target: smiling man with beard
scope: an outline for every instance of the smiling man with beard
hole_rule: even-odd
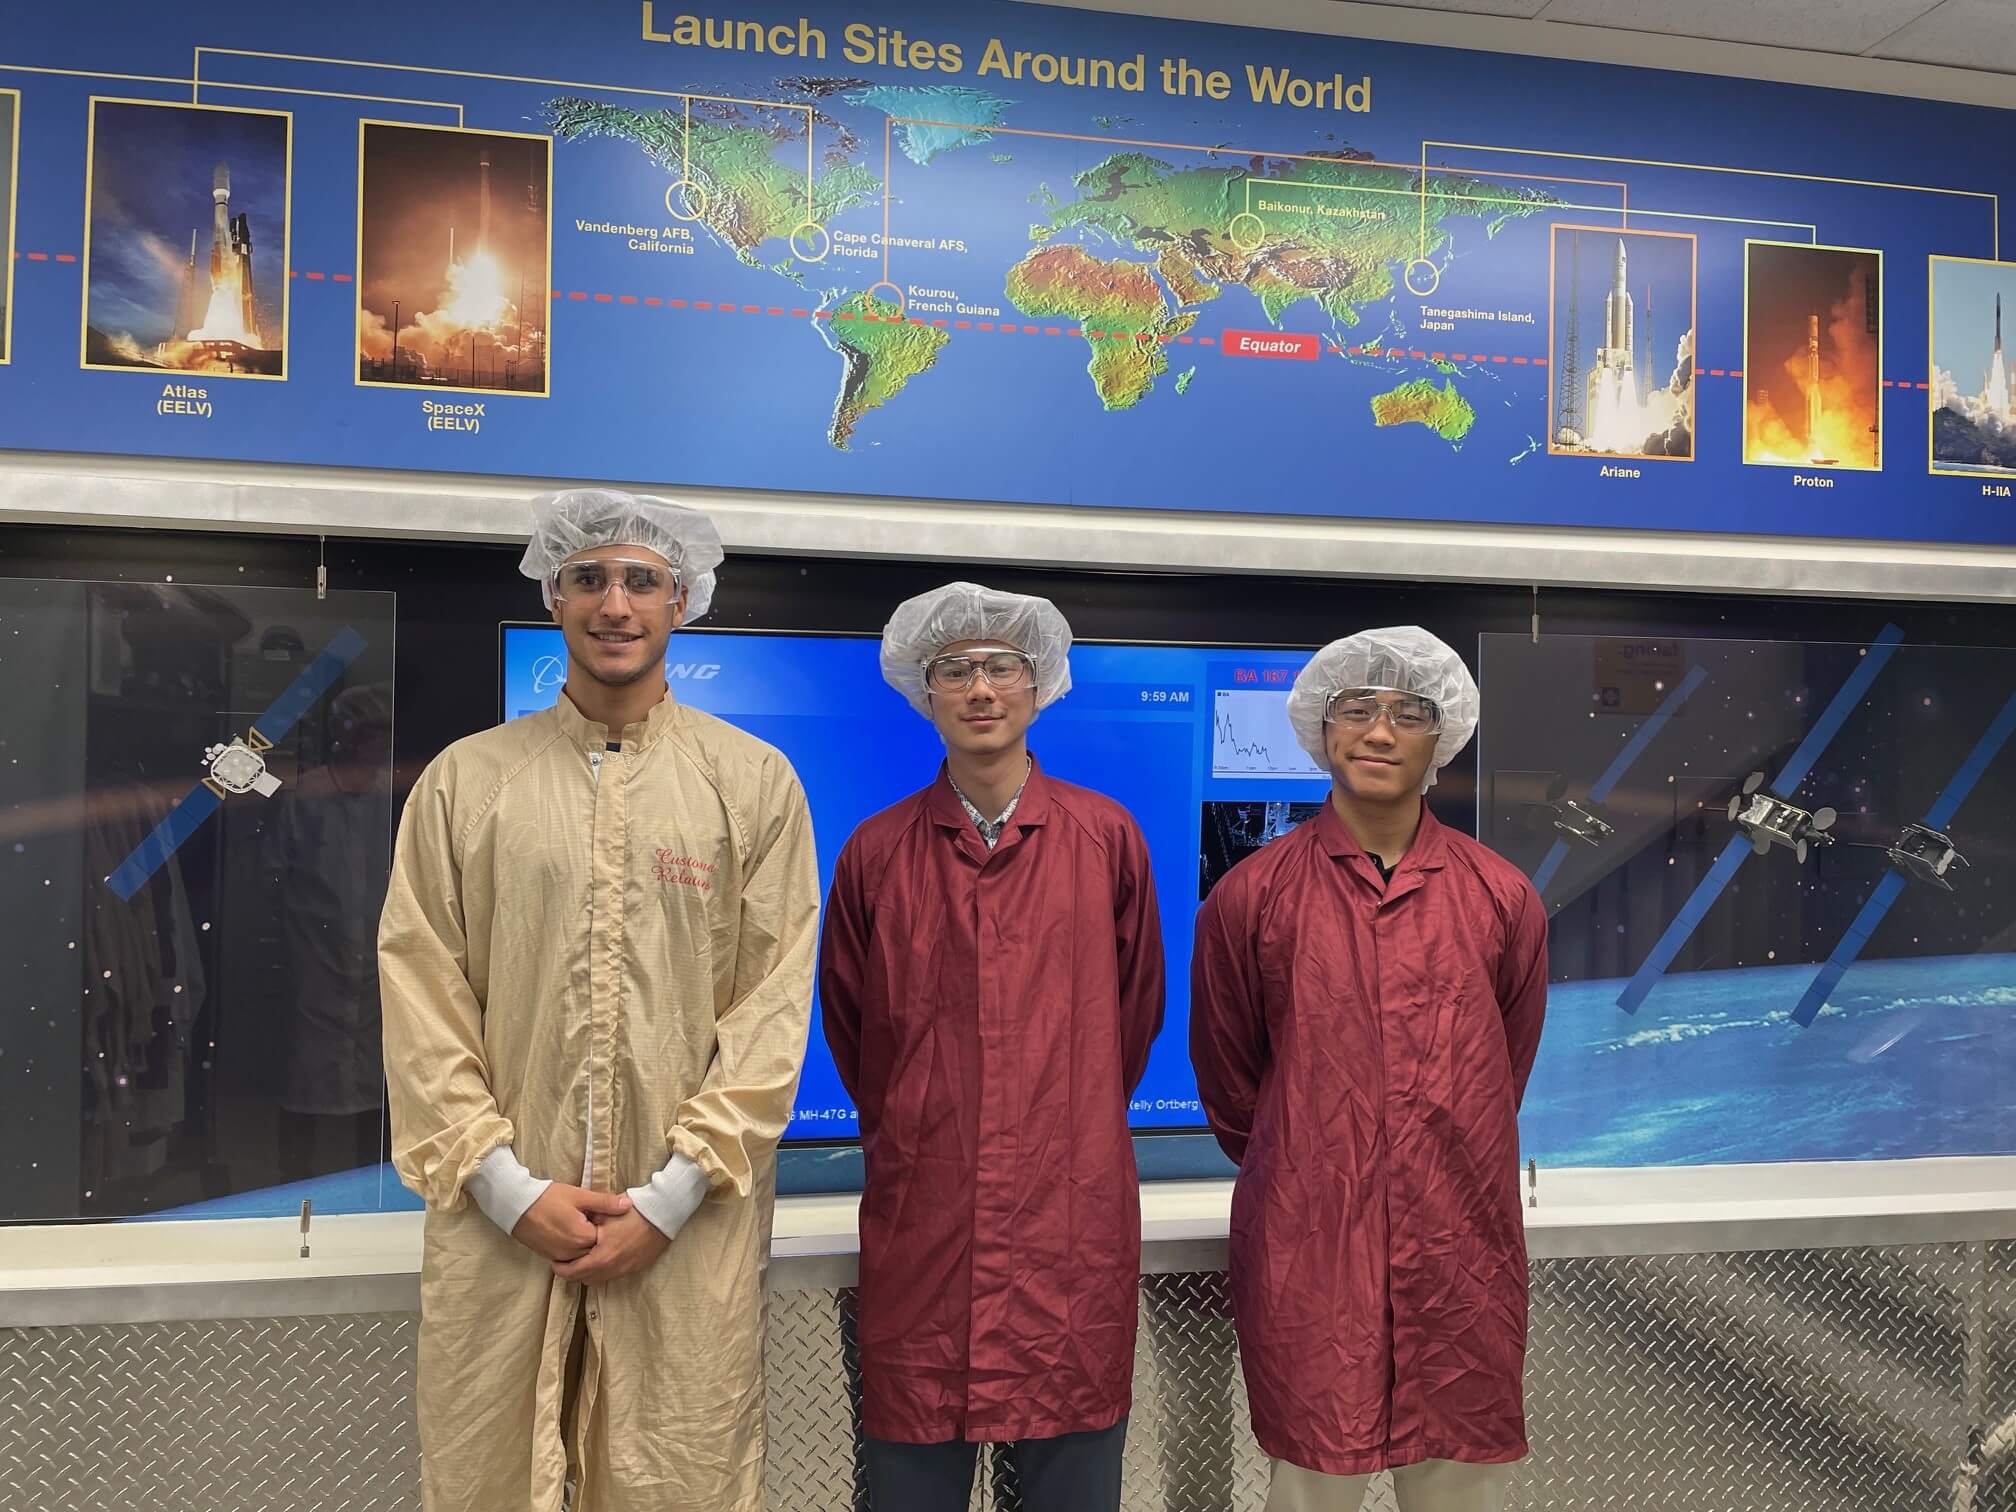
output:
[[[1361,632],[1321,649],[1296,680],[1286,710],[1301,745],[1333,775],[1332,795],[1316,816],[1231,869],[1199,911],[1193,960],[1192,1051],[1204,1107],[1221,1147],[1240,1168],[1231,1213],[1231,1294],[1255,1435],[1273,1462],[1267,1512],[1359,1512],[1373,1473],[1393,1469],[1398,1512],[1497,1512],[1513,1462],[1526,1455],[1522,1392],[1528,1280],[1518,1179],[1517,1111],[1538,1046],[1547,990],[1547,915],[1525,875],[1475,840],[1441,826],[1422,796],[1477,728],[1479,689],[1455,651],[1418,626]]]
[[[1010,1443],[1028,1512],[1117,1512],[1135,1349],[1140,1238],[1138,1187],[1126,1111],[1163,1015],[1163,953],[1148,851],[1135,821],[1113,800],[1048,776],[1027,750],[1030,723],[1070,688],[1068,624],[1049,601],[957,582],[900,605],[883,634],[883,675],[942,736],[947,762],[930,786],[862,824],[837,859],[822,949],[820,981],[825,1028],[841,1077],[858,1105],[864,1152],[859,1327],[867,1482],[875,1512],[964,1512],[980,1442]]]
[[[569,651],[565,690],[553,708],[456,742],[420,775],[402,819],[379,944],[394,1160],[402,1180],[427,1201],[417,1399],[427,1512],[557,1512],[571,1480],[574,1512],[758,1512],[765,1442],[761,1324],[779,1139],[790,1113],[809,1026],[818,882],[810,821],[797,777],[777,750],[670,697],[663,670],[669,636],[709,606],[722,547],[706,515],[666,501],[586,488],[538,498],[522,571],[539,581]]]

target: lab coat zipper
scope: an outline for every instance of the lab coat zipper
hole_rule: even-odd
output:
[[[594,1054],[594,964],[591,952],[589,967],[589,1003],[588,1056],[585,1081],[586,1107],[585,1116],[584,1159],[580,1185],[584,1188],[592,1188],[592,1168],[594,1149],[594,1102],[593,1098]],[[592,750],[588,755],[592,782],[597,791],[596,806],[600,803],[599,782],[604,752]],[[594,940],[594,885],[591,872],[589,899],[589,939]],[[594,826],[591,817],[591,837]]]

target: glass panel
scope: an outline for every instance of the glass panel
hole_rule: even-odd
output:
[[[1485,712],[1479,757],[1478,834],[1534,877],[1553,916],[1550,1017],[1522,1118],[1526,1154],[1550,1166],[1625,1166],[2016,1153],[2016,886],[1999,873],[2016,833],[2016,652],[1907,645],[1889,631],[1872,645],[1483,635],[1479,653]]]
[[[393,594],[0,579],[0,686],[12,715],[0,750],[0,907],[12,989],[0,998],[0,1100],[8,1110],[0,1220],[287,1213],[311,1195],[319,1212],[411,1205],[383,1165],[385,1123],[375,945],[392,839]]]

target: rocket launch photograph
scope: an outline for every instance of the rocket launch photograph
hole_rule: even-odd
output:
[[[2016,263],[1938,256],[1930,258],[1931,337],[1930,458],[1933,473],[2004,478],[2016,477],[2016,378],[2010,370],[2016,357]]]
[[[357,300],[357,380],[360,384],[549,395],[548,329],[551,204],[551,139],[545,136],[365,121],[361,124]]]
[[[1881,252],[1872,250],[1750,240],[1746,243],[1745,404],[1744,463],[1855,470],[1880,469]]]
[[[1695,349],[1698,244],[1694,235],[1556,224],[1551,239],[1549,450],[1552,454],[1692,461],[1695,455]]]
[[[285,378],[291,116],[283,112],[96,98],[92,99],[84,261],[85,305],[81,365],[87,368],[148,369],[270,379]]]
[[[13,309],[12,287],[14,263],[14,238],[18,150],[19,92],[0,89],[0,365],[11,361],[11,333]]]

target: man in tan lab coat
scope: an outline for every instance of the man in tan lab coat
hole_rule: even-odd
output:
[[[816,939],[817,880],[809,815],[794,771],[775,749],[670,697],[662,672],[668,635],[709,600],[722,549],[707,517],[677,505],[601,489],[541,497],[523,570],[541,581],[570,650],[566,691],[554,707],[454,743],[419,778],[402,820],[379,944],[395,1167],[427,1204],[418,1395],[427,1512],[559,1512],[570,1479],[575,1512],[757,1512],[764,1453],[763,1298],[775,1186],[775,1145],[789,1117],[807,1034]]]

